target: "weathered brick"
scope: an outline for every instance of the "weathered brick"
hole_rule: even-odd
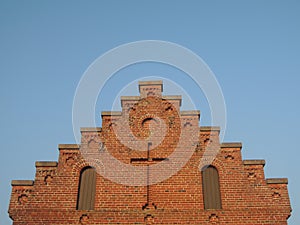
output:
[[[163,87],[161,81],[144,81],[139,83],[140,96],[126,96],[121,98],[122,112],[102,112],[102,127],[90,128],[81,128],[81,144],[60,144],[58,162],[36,162],[36,175],[34,181],[12,181],[12,190],[9,209],[9,214],[15,225],[24,224],[32,225],[43,224],[178,224],[224,224],[241,225],[264,224],[281,225],[286,224],[291,211],[287,186],[287,179],[283,178],[264,179],[264,160],[242,160],[241,152],[242,144],[238,142],[234,143],[220,143],[219,138],[220,127],[199,126],[200,111],[180,111],[181,101],[181,96],[162,96]],[[204,209],[204,201],[202,181],[202,160],[206,157],[212,157],[211,165],[215,167],[219,174],[220,190],[222,209]],[[76,210],[81,170],[87,166],[91,166],[97,169],[95,201],[93,210]],[[105,157],[109,154],[124,164],[141,170],[140,174],[130,173],[117,174],[124,168],[114,168],[109,166],[114,160]],[[123,181],[139,180],[144,182],[162,178],[160,182],[148,186],[123,184],[108,179],[108,175]],[[166,171],[172,171],[184,160],[179,171],[165,178]],[[139,144],[142,139],[147,144]],[[160,136],[164,130],[164,137]],[[176,150],[180,153],[175,156]],[[161,141],[155,145],[156,140]]]

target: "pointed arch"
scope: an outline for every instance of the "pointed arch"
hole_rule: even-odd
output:
[[[77,208],[77,210],[93,210],[94,208],[95,197],[96,185],[96,173],[95,169],[89,166],[88,167],[84,167],[81,171],[80,176],[78,189]]]
[[[220,186],[219,181],[219,175],[217,169],[213,166],[209,166],[203,170],[202,173],[202,179],[204,204],[204,208],[207,209],[220,209],[222,208],[221,203]]]

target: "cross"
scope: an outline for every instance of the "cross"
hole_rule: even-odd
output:
[[[150,205],[150,186],[149,182],[150,178],[150,170],[149,166],[154,163],[156,162],[160,162],[164,160],[168,160],[168,158],[151,158],[150,155],[150,146],[153,144],[150,142],[148,142],[147,154],[147,158],[133,158],[131,159],[131,163],[139,163],[139,164],[144,162],[146,164],[147,168],[147,200],[145,204],[142,208],[143,210],[145,209],[149,209]],[[153,203],[152,204],[152,205],[156,210],[157,206]]]

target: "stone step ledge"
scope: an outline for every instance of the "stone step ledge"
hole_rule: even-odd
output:
[[[34,185],[34,181],[32,180],[12,180],[11,183],[12,186],[32,186]]]
[[[80,130],[82,132],[99,132],[100,131],[101,133],[102,129],[101,127],[81,127]]]
[[[201,132],[210,131],[216,131],[220,132],[220,127],[218,126],[200,126],[200,132],[203,131]]]
[[[243,160],[243,164],[246,165],[263,165],[264,166],[266,162],[264,161],[266,160]]]
[[[101,114],[102,118],[104,116],[121,116],[122,114],[122,112],[120,111],[102,111]]]
[[[242,143],[240,142],[223,142],[225,143],[221,143],[220,147],[223,148],[242,148]]]
[[[267,184],[288,184],[288,179],[286,178],[270,178],[266,179]]]
[[[195,116],[195,115],[199,117],[200,115],[200,110],[189,110],[187,111],[180,111],[180,115],[183,116]]]
[[[58,163],[55,161],[36,161],[35,164],[36,167],[56,167]]]
[[[75,149],[73,150],[78,149],[79,151],[80,145],[74,144],[73,144],[59,144],[58,147],[59,150],[66,149]]]

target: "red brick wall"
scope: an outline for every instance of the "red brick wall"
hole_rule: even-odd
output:
[[[243,224],[258,224],[281,225],[286,224],[291,211],[287,187],[287,179],[265,179],[263,170],[264,160],[242,160],[241,151],[241,143],[219,143],[219,129],[215,127],[199,127],[198,123],[200,114],[198,111],[190,111],[180,112],[181,98],[177,96],[162,96],[162,82],[141,82],[140,87],[141,97],[122,97],[122,112],[102,112],[102,128],[81,128],[82,136],[81,145],[59,145],[60,152],[58,162],[37,162],[34,182],[30,181],[13,181],[9,210],[9,214],[15,225],[24,224],[201,224],[230,224],[234,225]],[[209,162],[209,158],[213,160],[211,164],[217,168],[219,175],[222,209],[216,210],[204,210],[201,170],[204,162]],[[97,171],[95,203],[93,211],[76,210],[80,172],[84,167],[89,165],[95,167]],[[160,176],[168,176],[159,182],[149,186],[149,206],[143,207],[147,202],[147,187],[137,183],[133,185],[123,183],[139,181],[146,182],[147,175],[146,164],[150,165],[149,182],[153,182]],[[107,157],[108,153],[116,159],[128,166],[141,169],[141,174],[126,171],[126,167],[115,168],[112,164],[113,160]],[[166,165],[157,161],[138,161],[147,158],[147,144],[150,140],[153,144],[150,153],[150,158],[170,158],[170,163]],[[170,177],[167,172],[174,170],[183,160],[188,160],[178,171]],[[154,123],[155,130],[150,130],[151,123]],[[161,139],[160,133],[164,130],[165,136]],[[176,150],[180,153],[171,158]],[[144,143],[138,143],[137,140],[144,140]],[[150,121],[149,118],[154,118],[156,122]],[[149,133],[155,136],[150,138]],[[163,129],[160,123],[164,124]]]

